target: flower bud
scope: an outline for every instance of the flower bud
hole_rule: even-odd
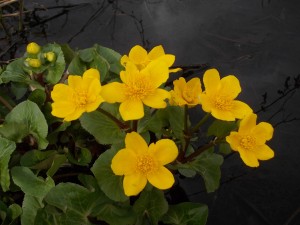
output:
[[[37,68],[41,66],[41,61],[39,59],[35,59],[29,58],[25,60],[28,62],[28,65],[34,68]]]
[[[32,54],[38,54],[40,51],[40,47],[37,43],[33,42],[32,42],[28,44],[26,49],[27,51],[27,53]]]
[[[46,61],[53,62],[56,58],[56,56],[54,52],[48,52],[44,54],[44,57],[48,60]]]

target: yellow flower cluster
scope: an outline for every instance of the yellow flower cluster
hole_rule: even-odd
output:
[[[25,60],[26,65],[33,68],[38,68],[42,66],[43,62],[45,62],[45,60],[51,63],[52,62],[56,59],[56,56],[54,52],[47,52],[43,54],[41,54],[41,46],[34,42],[32,42],[27,45],[26,50],[27,56]]]

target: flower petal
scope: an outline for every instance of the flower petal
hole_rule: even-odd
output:
[[[160,61],[154,61],[150,63],[149,63],[147,67],[143,70],[140,72],[145,74],[149,73],[150,79],[153,86],[153,87],[157,88],[162,84],[166,82],[169,77],[169,73],[167,65],[164,62]]]
[[[95,78],[99,80],[100,82],[100,74],[99,70],[92,68],[91,68],[87,70],[83,73],[83,79],[87,79],[87,78],[91,79]]]
[[[180,68],[175,68],[173,69],[169,69],[169,73],[175,73],[183,70]]]
[[[125,194],[125,195],[129,196],[133,196],[137,195],[143,190],[147,183],[147,178],[141,174],[139,173],[134,173],[136,174],[126,175],[125,176],[123,182],[123,186]]]
[[[264,142],[267,140],[270,140],[272,138],[274,130],[271,124],[265,122],[261,122],[253,128],[252,133],[257,139],[259,139]]]
[[[239,149],[239,153],[241,158],[246,165],[250,167],[258,167],[259,165],[259,163],[254,153],[255,152],[250,151],[242,150],[244,149]]]
[[[129,58],[133,63],[137,64],[141,64],[146,61],[147,61],[148,57],[147,56],[147,51],[142,47],[138,45],[134,46],[130,51],[129,54]]]
[[[87,103],[85,107],[86,111],[87,112],[91,112],[96,110],[103,101],[104,103],[104,99],[101,96],[97,96],[96,99],[93,100],[95,101]]]
[[[155,159],[158,160],[159,164],[161,165],[165,165],[172,162],[177,158],[178,154],[178,149],[174,141],[167,139],[162,139],[158,141],[154,144],[153,142],[149,147],[149,153],[152,154]]]
[[[75,111],[76,107],[72,102],[68,101],[58,101],[53,103],[52,104],[52,110],[51,114],[54,116],[61,118],[63,118],[70,114],[71,114]]]
[[[163,89],[155,89],[155,91],[149,95],[147,96],[142,100],[144,104],[153,108],[165,108],[167,105],[165,101],[164,100],[169,98],[171,97],[169,92]]]
[[[122,149],[116,153],[112,160],[111,167],[112,171],[117,175],[129,175],[135,173],[136,166],[137,160],[136,154],[130,149],[129,149],[125,148],[127,149]]]
[[[121,83],[115,82],[113,82],[102,86],[101,91],[101,95],[104,99],[106,101],[110,103],[121,102],[125,101],[125,85]]]
[[[205,72],[203,77],[203,81],[205,88],[205,92],[208,94],[215,94],[219,89],[221,84],[220,79],[219,72],[215,69],[210,69]]]
[[[101,91],[101,85],[99,80],[94,78],[95,79],[93,79],[89,82],[89,86],[87,87],[88,89],[86,90],[88,90],[87,94],[88,98],[89,98],[93,96],[99,96]]]
[[[144,109],[142,101],[138,100],[127,100],[123,102],[122,102],[119,108],[120,113],[124,121],[132,120],[136,120],[142,118],[144,115]]]
[[[232,108],[231,111],[235,117],[236,118],[241,119],[248,115],[252,113],[254,111],[245,103],[237,100],[233,100],[232,104]]]
[[[203,93],[201,94],[200,95],[201,103],[203,111],[207,112],[211,112],[213,107],[213,106],[212,102],[210,98],[207,94]]]
[[[82,89],[82,77],[77,75],[69,75],[68,78],[68,83],[69,87],[75,90]]]
[[[193,78],[187,82],[187,88],[191,90],[194,93],[200,94],[202,92],[201,83],[199,78]]]
[[[154,47],[148,54],[148,56],[150,60],[154,60],[164,55],[165,55],[164,49],[163,49],[162,45],[161,45]]]
[[[228,111],[220,110],[216,108],[213,108],[211,112],[212,116],[216,118],[217,119],[227,121],[235,121],[235,116],[232,112]],[[203,102],[202,103],[203,105]]]
[[[170,54],[165,54],[167,55],[164,55],[156,59],[157,60],[162,61],[168,66],[166,67],[171,67],[175,61],[175,56]]]
[[[51,93],[51,97],[53,101],[63,101],[61,100],[67,101],[71,101],[73,97],[74,91],[74,90],[67,85],[63,84],[56,84],[53,89]]]
[[[171,188],[175,181],[173,174],[167,169],[164,167],[162,166],[158,168],[157,171],[148,174],[147,177],[148,181],[155,187],[159,189],[164,190],[170,188]]]
[[[274,151],[268,146],[264,144],[259,146],[258,146],[253,150],[255,154],[256,157],[260,160],[266,160],[270,159],[274,157]]]
[[[127,62],[129,61],[129,57],[127,55],[123,55],[125,56],[122,56],[120,61],[121,65],[126,66]]]
[[[132,133],[128,133],[125,138],[125,145],[127,149],[131,149],[132,151],[138,155],[144,154],[148,152],[148,146],[146,142],[143,137],[136,132],[130,132]]]
[[[238,79],[234,76],[232,74],[221,79],[221,83],[220,94],[226,96],[231,99],[235,99],[241,91],[240,83]]]
[[[248,115],[241,120],[239,127],[239,133],[244,134],[249,134],[251,131],[256,125],[257,115],[252,113]]]
[[[84,109],[77,109],[71,114],[67,115],[64,119],[66,121],[71,121],[76,120],[84,113]]]
[[[235,151],[239,151],[238,150],[240,143],[240,136],[238,132],[233,132],[235,131],[231,132],[230,131],[230,135],[226,137],[226,142],[230,144],[231,149]]]

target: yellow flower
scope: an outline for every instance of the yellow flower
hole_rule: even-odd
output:
[[[46,52],[48,53],[44,53],[44,57],[48,60],[46,61],[53,62],[56,58],[56,56],[54,52]]]
[[[191,107],[200,104],[200,95],[202,92],[200,80],[199,78],[194,78],[189,81],[186,83],[185,79],[181,77],[173,82],[174,86],[174,90],[170,91],[171,96],[170,103],[172,105],[176,105],[180,106],[187,105]]]
[[[144,109],[143,104],[144,104],[153,108],[165,108],[166,104],[165,99],[170,98],[169,92],[163,89],[159,88],[169,77],[168,68],[163,62],[159,61],[151,62],[147,67],[140,71],[132,64],[127,64],[127,71],[121,71],[120,76],[123,83],[115,82],[110,83],[102,87],[102,91],[101,94],[105,100],[110,103],[120,102],[121,104],[119,108],[120,113],[124,121],[131,120],[136,120],[142,118],[144,115]]]
[[[91,112],[97,109],[100,104],[104,101],[100,94],[101,90],[100,75],[98,70],[94,69],[90,69],[85,71],[82,77],[75,75],[69,75],[68,80],[68,85],[64,84],[56,84],[51,94],[54,103],[52,103],[52,115],[60,118],[64,118],[65,121],[70,121],[78,119],[84,112]]]
[[[256,125],[257,114],[251,114],[241,120],[238,132],[231,132],[229,136],[226,137],[226,140],[230,145],[233,150],[239,152],[241,158],[246,165],[250,167],[258,167],[259,165],[258,160],[266,160],[270,159],[274,157],[274,153],[272,149],[265,144],[266,141],[271,139],[273,135],[273,127],[269,123],[263,122]]]
[[[168,67],[172,66],[175,60],[175,56],[170,54],[165,54],[163,47],[161,45],[154,47],[148,54],[147,52],[144,48],[138,45],[135,45],[130,51],[128,56],[124,55],[121,59],[121,63],[125,68],[128,63],[128,62],[132,63],[140,70],[144,69],[149,63],[155,60],[160,60],[164,62],[165,62]],[[172,69],[168,71],[170,72],[176,72],[182,70],[179,68],[175,68],[177,69]]]
[[[26,61],[28,64],[30,66],[34,68],[37,68],[41,66],[41,61],[38,59],[27,58]]]
[[[178,154],[178,149],[174,141],[167,139],[160,140],[155,143],[151,143],[149,147],[143,138],[137,132],[133,132],[126,135],[125,140],[125,148],[120,150],[114,157],[112,160],[111,167],[114,173],[121,176],[124,175],[123,185],[124,191],[127,196],[131,196],[139,194],[145,187],[148,181],[156,188],[164,190],[170,188],[174,183],[174,175],[163,166],[170,163],[176,159]]]
[[[26,49],[27,53],[32,54],[37,54],[39,53],[41,48],[40,47],[37,43],[33,42],[32,42],[28,44]]]
[[[205,90],[200,96],[201,100],[202,107],[205,112],[211,112],[212,116],[220,120],[230,121],[234,121],[236,118],[241,119],[252,112],[252,109],[246,104],[238,100],[234,100],[238,95],[241,91],[239,80],[233,75],[229,75],[221,79],[217,70],[215,69],[210,69],[205,72],[203,79]]]

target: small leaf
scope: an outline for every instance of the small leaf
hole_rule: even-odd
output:
[[[123,202],[129,199],[128,198],[124,193],[123,186],[123,176],[116,176],[113,172],[111,168],[111,163],[112,159],[118,150],[110,149],[105,151],[107,152],[102,153],[96,161],[91,169],[102,191],[111,199],[115,201],[121,201]]]
[[[48,160],[49,161],[45,167],[41,168],[41,167],[38,169],[46,169],[50,167],[51,163],[53,160],[54,155],[57,154],[57,151],[55,150],[42,151],[38,150],[32,150],[27,152],[21,157],[20,162],[21,166],[28,167],[33,167],[48,159],[50,159],[50,161]]]
[[[164,196],[164,192],[155,188],[152,188],[150,191],[144,190],[134,204],[133,208],[134,210],[138,215],[138,223],[141,224],[145,224],[140,222],[147,218],[150,222],[150,224],[157,225],[160,219],[168,210],[168,204]]]
[[[75,55],[73,59],[69,65],[68,67],[68,71],[70,75],[82,75],[87,68],[85,63],[82,61],[81,61],[79,56],[77,55]]]
[[[229,135],[229,133],[237,128],[237,124],[233,121],[227,121],[215,120],[208,129],[207,136],[215,136],[221,138],[225,137],[225,136]]]
[[[95,137],[96,140],[101,144],[111,144],[118,143],[124,141],[125,136],[125,132],[120,129],[117,124],[105,115],[97,111],[96,111],[89,113],[85,113],[80,117],[80,121],[83,128]]]
[[[227,155],[231,153],[231,148],[229,144],[227,143],[220,143],[219,146],[219,152],[225,155]]]
[[[67,157],[70,162],[77,165],[86,166],[91,162],[92,158],[92,156],[90,150],[86,148],[78,148],[78,152],[76,148],[77,154],[75,158],[69,151]]]
[[[208,207],[204,204],[188,202],[184,202],[176,205],[170,205],[167,214],[165,214],[162,220],[165,224],[178,225],[205,225],[207,220],[208,214]]]
[[[94,57],[94,53],[95,49],[93,48],[88,48],[86,49],[80,50],[78,53],[79,56],[82,61],[90,63],[93,61]]]
[[[8,168],[8,164],[10,160],[11,155],[14,151],[16,148],[16,147],[15,143],[7,139],[0,137],[0,183],[3,190],[5,192],[9,190],[10,181],[10,177]]]
[[[28,97],[28,101],[29,100],[35,103],[40,106],[43,105],[46,99],[46,94],[43,90],[39,89],[35,89],[33,92],[32,91]]]
[[[19,82],[28,83],[28,82],[30,79],[29,75],[27,74],[26,73],[23,68],[24,64],[24,59],[22,58],[20,58],[15,60],[9,64],[8,65],[4,71],[3,73],[2,71],[0,78],[2,79],[3,83],[7,83],[11,81],[15,82]]]

